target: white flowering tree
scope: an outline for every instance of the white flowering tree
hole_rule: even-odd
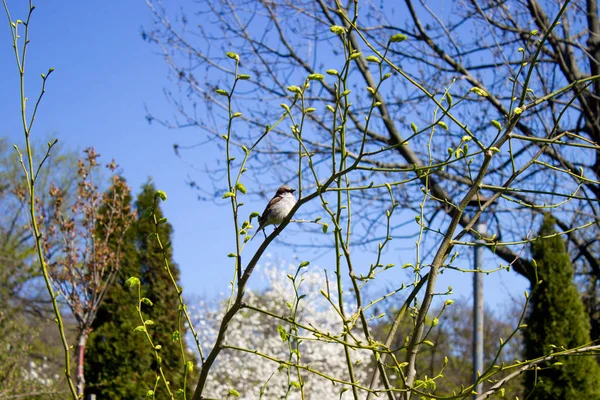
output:
[[[345,364],[345,349],[339,341],[342,334],[340,330],[340,315],[322,293],[328,293],[323,271],[310,266],[297,270],[292,264],[286,268],[270,263],[261,266],[267,282],[267,289],[260,291],[248,291],[241,310],[230,322],[224,349],[207,382],[207,390],[213,397],[224,398],[238,394],[243,399],[305,398],[318,399],[351,398],[351,394],[341,378],[340,366]],[[202,303],[192,314],[202,343],[211,346],[217,336],[221,319],[227,306],[226,301],[218,306]],[[372,371],[370,352],[361,349],[352,351],[356,379],[363,383],[367,381]],[[331,339],[323,338],[317,331],[331,335]],[[330,300],[337,304],[336,295],[331,295]],[[353,332],[358,338],[362,335],[358,332]],[[300,364],[307,367],[298,368]]]

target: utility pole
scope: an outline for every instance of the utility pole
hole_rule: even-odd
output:
[[[479,373],[483,371],[484,350],[483,346],[484,342],[484,317],[483,274],[479,272],[475,272],[473,276],[473,355],[473,383],[477,381]],[[476,241],[477,245],[474,248],[474,270],[481,271],[483,267],[483,260],[484,242],[480,239]],[[476,231],[482,235],[486,234],[486,224],[480,221],[476,226]],[[480,383],[475,386],[474,391],[478,394],[473,396],[474,400],[478,395],[482,394],[483,384]]]

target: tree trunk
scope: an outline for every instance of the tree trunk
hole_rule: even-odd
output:
[[[81,332],[78,337],[77,352],[77,365],[76,386],[78,395],[83,398],[84,391],[85,387],[84,366],[84,362],[85,348],[88,336],[87,332]]]

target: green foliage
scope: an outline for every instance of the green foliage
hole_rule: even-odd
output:
[[[89,393],[94,393],[100,398],[142,399],[154,387],[157,367],[153,352],[146,342],[143,333],[134,331],[139,322],[137,318],[137,302],[136,289],[130,289],[126,282],[132,276],[140,277],[142,296],[149,301],[143,301],[142,310],[146,318],[155,322],[148,330],[155,344],[160,345],[162,365],[173,392],[183,387],[183,365],[179,343],[173,341],[173,333],[182,329],[178,327],[178,305],[177,294],[166,271],[162,251],[154,238],[155,226],[152,218],[141,218],[144,211],[153,207],[156,190],[150,181],[144,186],[135,203],[138,217],[127,233],[122,250],[122,265],[114,285],[109,291],[99,310],[87,348],[85,374]],[[163,243],[171,242],[172,230],[170,223],[161,223],[158,232]],[[167,248],[165,253],[175,280],[179,278],[179,269],[172,261],[172,248]],[[158,386],[156,398],[166,398],[167,394],[163,384]],[[155,210],[157,219],[163,218],[162,212],[158,206]]]
[[[18,309],[42,313],[50,308],[40,302],[31,302],[24,290],[27,285],[38,285],[36,280],[41,275],[29,224],[26,184],[23,179],[24,175],[18,155],[6,137],[0,137],[0,210],[4,210],[0,215],[0,283],[0,304],[4,305],[5,312],[7,304]],[[36,194],[38,198],[38,207],[41,214],[49,215],[52,203],[49,197],[49,189],[52,184],[58,187],[69,200],[74,197],[77,157],[75,153],[56,145],[53,149],[53,156],[45,164],[36,181]],[[33,144],[35,154],[40,154],[45,150],[46,144],[42,142]]]
[[[554,348],[572,348],[590,343],[590,325],[579,293],[573,281],[573,268],[564,243],[559,235],[535,241],[532,246],[533,256],[537,263],[537,273],[538,281],[533,288],[531,298],[529,314],[526,321],[528,327],[524,330],[525,346],[525,355],[527,359],[532,359],[551,353]],[[600,398],[600,369],[594,358],[589,356],[576,356],[558,359],[563,365],[552,365],[556,360],[540,365],[541,370],[526,372],[525,385],[527,392],[532,391],[530,398],[534,400],[551,399],[585,399]],[[553,219],[545,218],[538,236],[547,236],[555,233]]]

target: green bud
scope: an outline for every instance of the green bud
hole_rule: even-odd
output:
[[[140,284],[140,280],[136,277],[130,277],[125,281],[125,285],[131,288],[136,286]]]
[[[390,37],[389,42],[392,43],[401,42],[407,39],[406,35],[399,33]]]
[[[240,59],[239,55],[236,53],[232,52],[228,52],[227,51],[226,56],[237,61],[241,60]]]
[[[355,52],[351,54],[348,59],[351,60],[353,60],[360,57],[361,55],[361,53],[359,52]]]
[[[236,189],[243,194],[246,194],[247,192],[245,186],[240,182],[239,181],[236,185]]]
[[[331,32],[337,35],[340,35],[345,33],[345,28],[341,26],[333,25],[335,26],[331,26],[330,29]]]
[[[153,306],[153,302],[149,299],[144,297],[144,298],[141,299],[141,301],[142,303],[147,305],[149,306]]]
[[[474,87],[470,89],[469,92],[472,92],[482,97],[487,97],[488,95],[486,91],[478,87]]]
[[[164,191],[158,190],[155,195],[155,197],[159,197],[162,201],[166,201],[167,197],[166,193]]]

